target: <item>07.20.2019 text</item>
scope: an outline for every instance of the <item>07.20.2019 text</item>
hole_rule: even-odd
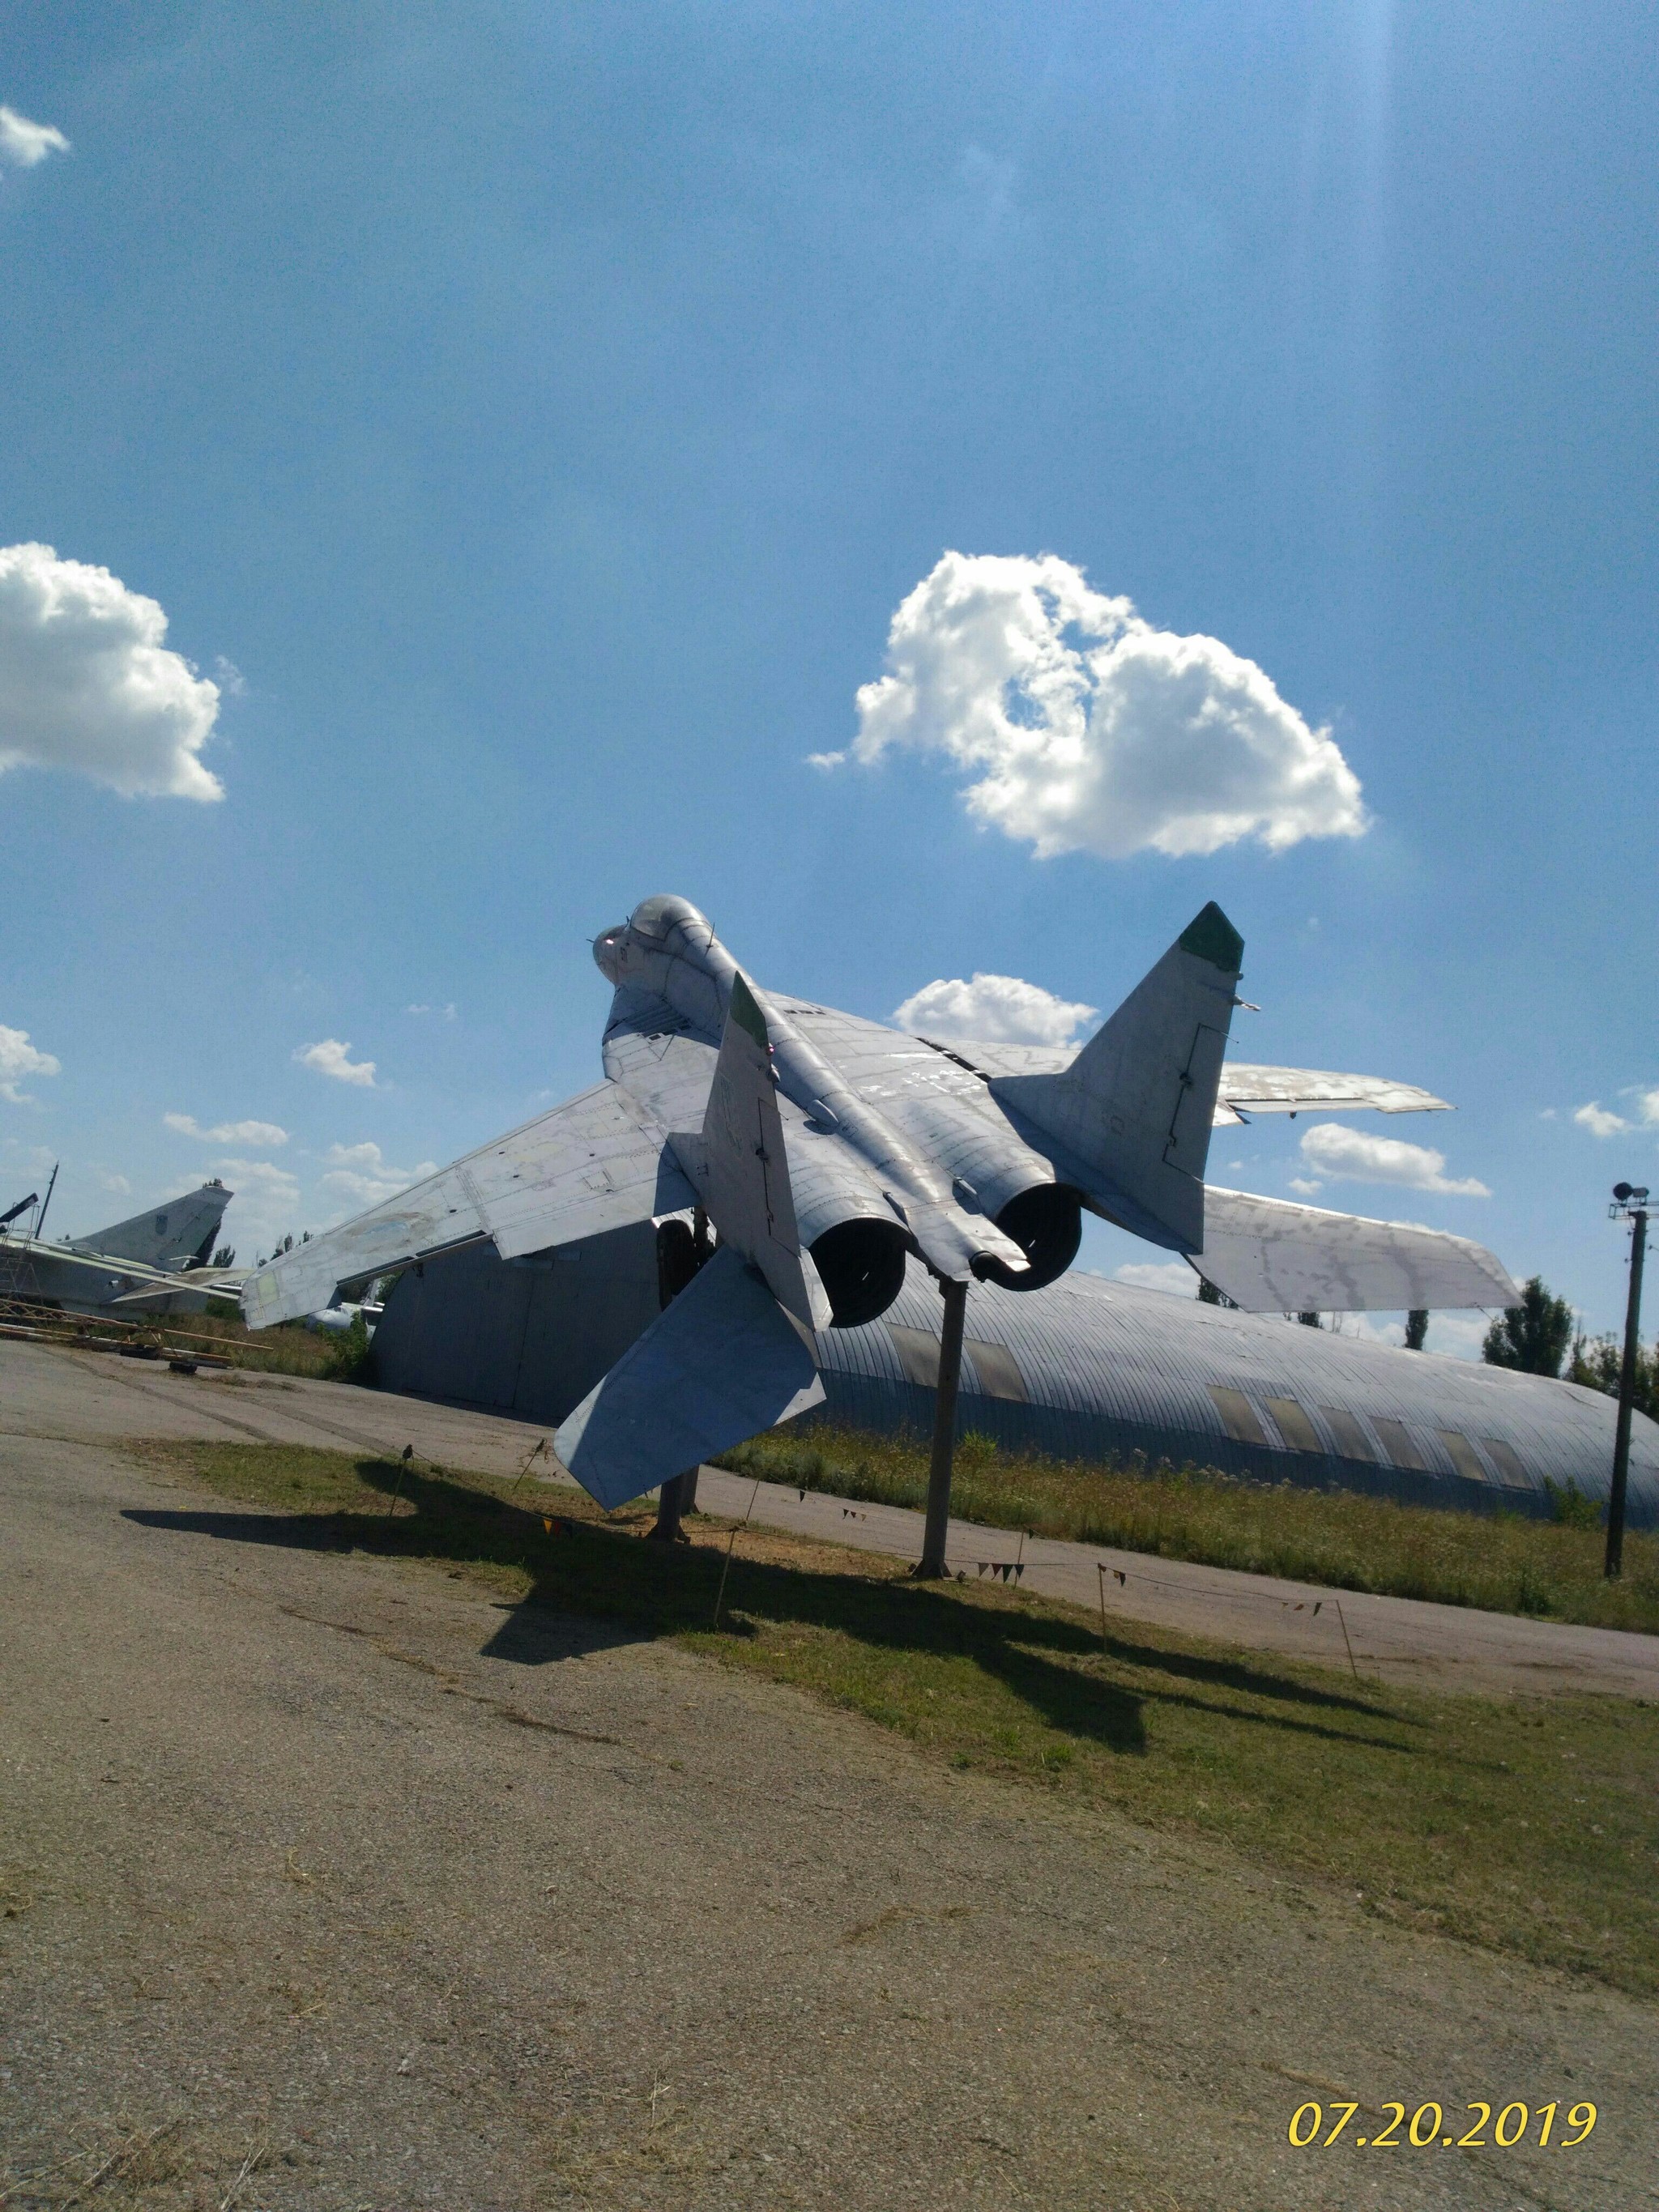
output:
[[[1419,2105],[1407,2124],[1406,2104],[1388,2100],[1378,2108],[1388,2117],[1385,2127],[1370,2135],[1349,2134],[1345,2140],[1354,2148],[1444,2147],[1469,2148],[1516,2148],[1526,2140],[1535,2120],[1537,2147],[1571,2148],[1584,2142],[1597,2124],[1596,2105],[1585,2100],[1571,2105],[1557,2129],[1559,2100],[1533,2107],[1516,2100],[1499,2108],[1494,2123],[1492,2105],[1475,2100],[1462,2109],[1475,2118],[1461,2133],[1453,2131],[1439,2103],[1430,2101]],[[1295,2148],[1336,2146],[1361,2108],[1358,2102],[1337,2102],[1328,2107],[1332,2123],[1327,2131],[1327,2107],[1311,2100],[1299,2106],[1288,2122],[1288,2141]]]

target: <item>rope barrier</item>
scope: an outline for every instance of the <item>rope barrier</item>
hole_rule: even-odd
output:
[[[1231,1603],[1252,1603],[1272,1606],[1282,1612],[1306,1613],[1310,1622],[1328,1604],[1336,1614],[1354,1680],[1359,1679],[1340,1600],[1333,1594],[1322,1599],[1294,1601],[1274,1598],[1271,1593],[1243,1589],[1231,1590],[1210,1588],[1197,1592],[1192,1585],[1109,1566],[1104,1562],[1097,1561],[1103,1645],[1107,1640],[1106,1578],[1109,1574],[1123,1588],[1130,1580],[1191,1598],[1198,1594]]]

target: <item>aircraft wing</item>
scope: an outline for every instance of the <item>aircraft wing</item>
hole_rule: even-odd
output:
[[[1305,1110],[1340,1111],[1370,1109],[1387,1114],[1449,1109],[1448,1103],[1421,1088],[1381,1078],[1316,1070],[1279,1068],[1230,1062],[1223,1067],[1219,1094],[1222,1103],[1247,1114],[1294,1113]]]
[[[989,1076],[1060,1073],[1072,1065],[1080,1048],[1078,1045],[1048,1046],[928,1037],[920,1041],[961,1064]]]
[[[251,1273],[242,1291],[244,1316],[255,1328],[302,1316],[333,1304],[340,1285],[488,1237],[506,1259],[691,1206],[696,1195],[665,1143],[627,1093],[606,1080],[346,1224],[291,1249]]]
[[[235,1300],[244,1272],[205,1269],[174,1273],[139,1262],[85,1251],[68,1243],[50,1244],[35,1239],[0,1239],[0,1255],[9,1255],[24,1280],[35,1263],[51,1273],[52,1285],[40,1294],[56,1296],[61,1291],[93,1307],[161,1307],[187,1295],[204,1295]]]
[[[1236,1125],[1258,1114],[1371,1110],[1390,1113],[1450,1109],[1447,1102],[1419,1087],[1382,1078],[1327,1071],[1273,1067],[1230,1061],[1223,1065],[1213,1126]],[[1077,1058],[1079,1046],[1055,1047],[928,1038],[921,1040],[958,1064],[993,1076],[1061,1073]]]
[[[1244,1310],[1283,1312],[1430,1310],[1466,1307],[1504,1308],[1519,1303],[1520,1292],[1494,1255],[1471,1240],[1408,1224],[1376,1221],[1209,1186],[1206,1189],[1203,1249],[1190,1261],[1197,1272]]]
[[[148,1270],[142,1277],[134,1273],[133,1286],[109,1301],[112,1307],[131,1305],[161,1307],[189,1296],[204,1296],[237,1302],[252,1270],[201,1270],[178,1275]]]

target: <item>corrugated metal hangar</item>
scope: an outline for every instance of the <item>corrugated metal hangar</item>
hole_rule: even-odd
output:
[[[1614,1401],[1595,1390],[1462,1360],[1407,1352],[1072,1273],[1042,1290],[1022,1293],[975,1284],[969,1302],[959,1425],[1007,1445],[1080,1459],[1128,1455],[1211,1465],[1241,1476],[1346,1487],[1419,1503],[1547,1513],[1547,1482],[1575,1484],[1590,1498],[1606,1499],[1613,1452]],[[376,1370],[384,1387],[491,1407],[551,1425],[562,1420],[661,1310],[657,1233],[649,1223],[508,1262],[483,1244],[406,1272],[394,1286],[375,1340]],[[927,1273],[912,1261],[902,1291],[880,1321],[817,1337],[826,1404],[805,1420],[930,1432],[940,1302]],[[1632,1438],[1627,1516],[1632,1528],[1659,1522],[1659,1425],[1637,1413]]]

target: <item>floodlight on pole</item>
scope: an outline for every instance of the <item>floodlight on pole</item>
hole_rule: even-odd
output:
[[[1640,1300],[1648,1221],[1649,1188],[1621,1182],[1613,1187],[1609,1218],[1627,1220],[1632,1224],[1626,1328],[1620,1376],[1604,1569],[1606,1578],[1615,1579],[1621,1575],[1629,1452],[1638,1352]]]

